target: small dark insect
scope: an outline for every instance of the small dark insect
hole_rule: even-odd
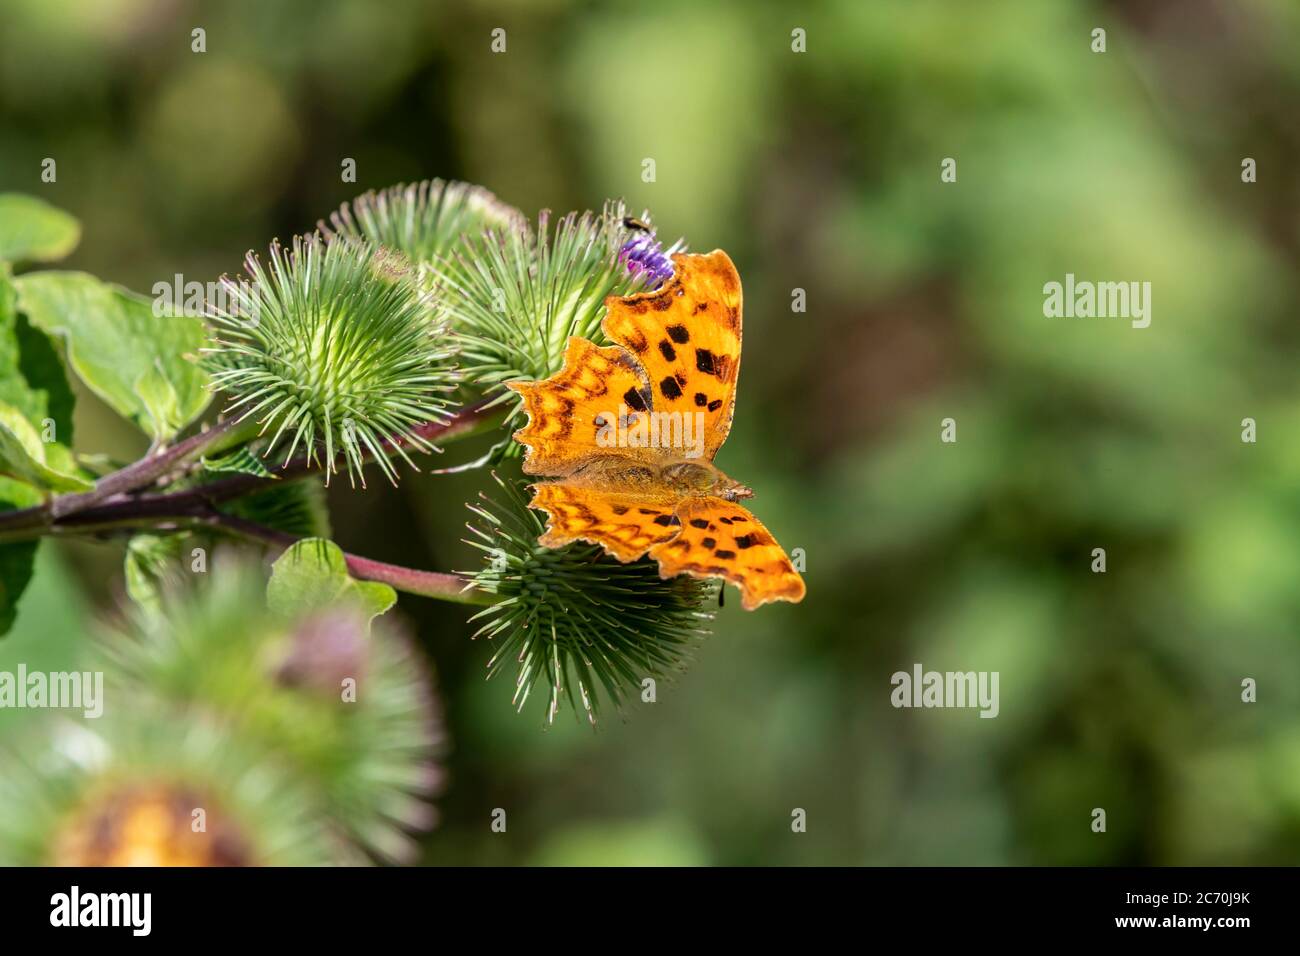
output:
[[[653,232],[652,226],[640,219],[633,217],[623,217],[622,222],[623,226],[628,229],[646,232]]]

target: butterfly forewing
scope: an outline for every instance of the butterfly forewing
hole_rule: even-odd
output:
[[[601,348],[580,337],[571,337],[567,343],[563,367],[559,373],[541,382],[512,382],[507,386],[522,396],[529,419],[528,424],[514,433],[515,438],[528,447],[523,468],[528,475],[569,476],[583,460],[608,451],[597,441],[602,429],[617,429],[620,408],[648,408],[649,392],[641,371],[625,350],[616,346]],[[642,449],[620,449],[620,454],[637,455]]]
[[[711,461],[729,433],[734,407],[741,354],[742,324],[742,292],[737,270],[725,252],[718,250],[706,255],[673,255],[674,276],[656,291],[606,299],[608,313],[601,326],[607,337],[631,351],[646,372],[656,415],[673,414],[691,415],[704,426],[704,456]]]
[[[651,494],[634,494],[559,481],[536,484],[531,506],[549,514],[546,534],[540,540],[545,546],[558,547],[571,541],[582,540],[602,545],[610,554],[624,562],[638,559],[655,545],[674,538],[679,529],[679,519],[675,516],[675,499]]]

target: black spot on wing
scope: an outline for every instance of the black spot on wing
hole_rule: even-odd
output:
[[[638,411],[644,412],[649,411],[649,400],[648,393],[642,391],[635,388],[629,388],[623,397],[623,401],[628,407]]]
[[[665,397],[670,400],[674,400],[678,398],[683,394],[680,386],[674,377],[669,376],[664,378],[660,384],[660,390]]]
[[[674,343],[680,344],[686,344],[689,340],[689,332],[681,323],[676,325],[668,326],[665,331]]]

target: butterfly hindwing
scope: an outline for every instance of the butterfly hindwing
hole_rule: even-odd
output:
[[[805,585],[783,549],[755,516],[741,505],[715,497],[693,497],[683,500],[674,512],[680,523],[680,532],[671,539],[655,546],[649,554],[659,562],[662,576],[666,578],[683,573],[705,578],[720,577],[738,586],[742,593],[742,606],[748,611],[770,601],[780,600],[799,602],[805,594]]]
[[[545,511],[549,516],[547,530],[539,542],[549,547],[559,547],[569,542],[580,540],[599,544],[620,561],[627,562],[639,558],[656,545],[674,537],[679,531],[679,519],[675,516],[674,499],[650,494],[634,494],[561,481],[535,484],[531,507]]]

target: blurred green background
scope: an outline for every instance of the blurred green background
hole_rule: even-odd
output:
[[[691,670],[657,699],[591,729],[567,716],[543,730],[541,704],[515,715],[509,679],[483,682],[489,647],[471,642],[463,610],[405,596],[400,602],[439,672],[453,746],[440,827],[425,840],[427,863],[979,864],[1295,864],[1300,856],[1300,397],[1296,264],[1300,254],[1300,7],[1291,0],[1122,2],[824,2],[796,11],[781,3],[429,2],[102,0],[5,0],[0,16],[0,189],[34,193],[80,217],[86,236],[67,264],[147,293],[153,282],[237,272],[244,251],[298,233],[364,189],[435,176],[477,181],[524,210],[592,208],[617,195],[653,211],[662,235],[729,251],[744,278],[747,337],[736,425],[718,463],[756,489],[755,509],[786,547],[806,550],[808,599],[747,614],[729,600]],[[433,569],[468,568],[476,559],[461,542],[466,502],[486,479],[408,476],[399,492],[331,490],[337,540],[353,552]],[[73,659],[89,618],[121,602],[120,546],[47,549],[0,661],[56,668]],[[1001,714],[892,709],[890,675],[919,663],[930,669],[1000,671]],[[1138,331],[1122,320],[1043,318],[1043,284],[1078,277],[1152,283],[1152,326]],[[83,393],[77,423],[79,451],[139,452],[144,441]],[[940,420],[957,419],[958,442],[940,443]],[[958,182],[940,183],[942,158],[958,160]],[[39,182],[43,158],[57,159],[58,183]],[[508,810],[508,833],[489,831],[494,807]],[[1242,157],[1258,161],[1258,183],[1242,184]],[[0,733],[21,733],[22,712],[6,712]],[[1258,703],[1240,701],[1244,677],[1259,681]],[[1242,418],[1258,421],[1258,443],[1241,442]],[[1091,832],[1092,808],[1107,809],[1107,833]],[[1107,53],[1090,51],[1093,28],[1107,29]],[[1089,571],[1095,547],[1107,549],[1107,573]],[[807,810],[807,833],[791,833],[792,809]],[[190,52],[193,28],[206,29],[207,53]],[[807,53],[791,52],[793,28],[807,30]],[[807,290],[807,313],[790,311],[794,288]],[[507,53],[489,51],[496,27],[506,29]],[[341,182],[343,159],[356,159],[357,183]],[[645,157],[656,160],[657,181],[641,182]]]

